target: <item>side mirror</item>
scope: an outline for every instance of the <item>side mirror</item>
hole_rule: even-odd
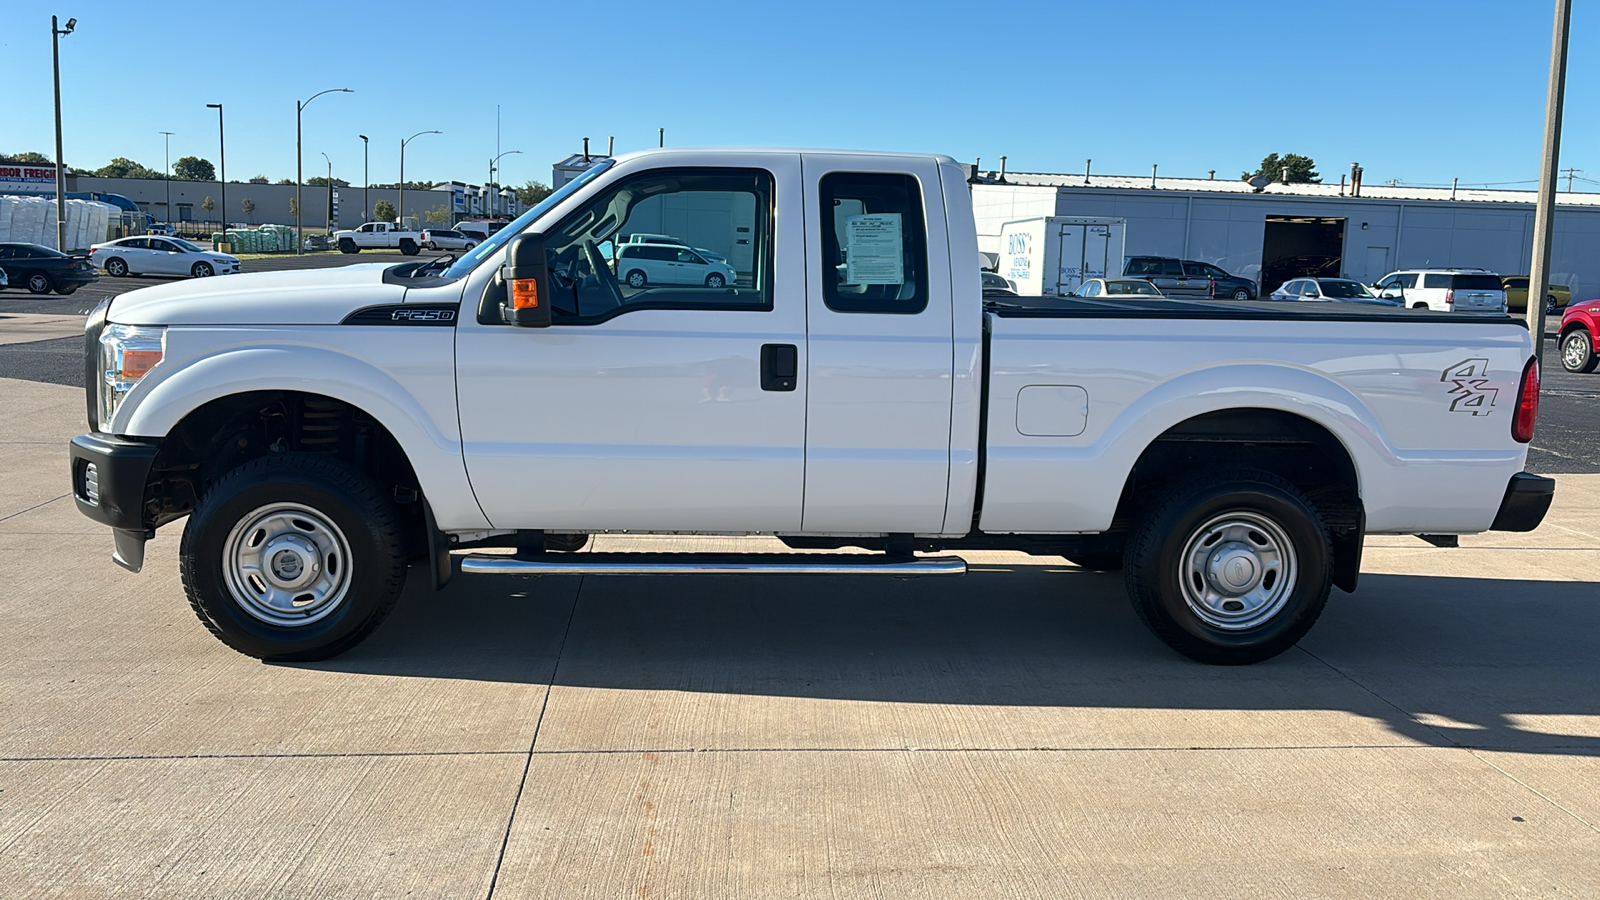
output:
[[[551,323],[551,292],[543,235],[525,234],[512,239],[507,250],[507,260],[502,269],[507,292],[501,307],[501,317],[504,322],[522,327],[548,327]]]

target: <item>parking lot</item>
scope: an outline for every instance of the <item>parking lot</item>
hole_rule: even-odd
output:
[[[1370,539],[1359,592],[1334,595],[1320,624],[1298,648],[1264,665],[1235,669],[1204,667],[1172,654],[1140,626],[1115,577],[1017,553],[974,553],[968,577],[906,581],[725,578],[461,577],[437,594],[413,578],[397,611],[372,640],[328,664],[266,665],[233,653],[211,637],[186,607],[176,569],[177,527],[161,531],[139,576],[111,564],[109,534],[76,512],[66,488],[64,442],[83,429],[81,339],[70,334],[95,294],[149,282],[105,280],[68,298],[1,293],[0,418],[0,565],[0,882],[7,897],[580,897],[1283,896],[1594,896],[1600,893],[1600,595],[1600,457],[1595,456],[1600,376],[1569,376],[1547,362],[1545,406],[1531,468],[1559,475],[1556,506],[1538,532],[1471,536],[1444,550],[1407,536]],[[314,265],[382,261],[387,255],[310,257]],[[596,549],[682,541],[608,537]]]

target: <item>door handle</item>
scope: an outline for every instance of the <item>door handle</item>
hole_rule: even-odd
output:
[[[761,389],[767,391],[786,392],[795,390],[798,370],[798,350],[795,344],[764,344],[761,348],[760,360],[761,364]]]

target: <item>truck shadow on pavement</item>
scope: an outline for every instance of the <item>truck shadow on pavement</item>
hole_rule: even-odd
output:
[[[404,677],[466,679],[626,691],[701,692],[916,704],[1038,708],[1243,711],[1261,713],[1257,735],[1284,711],[1341,711],[1381,722],[1402,743],[1600,757],[1600,599],[1595,584],[1366,574],[1356,595],[1334,592],[1324,616],[1301,646],[1267,663],[1241,668],[1208,667],[1177,656],[1145,631],[1129,606],[1118,575],[1092,574],[1067,565],[979,565],[966,578],[905,581],[792,577],[460,578],[436,595],[414,578],[393,617],[366,643],[340,658],[306,668]]]

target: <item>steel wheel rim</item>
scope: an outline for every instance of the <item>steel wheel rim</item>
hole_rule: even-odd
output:
[[[720,276],[712,275],[709,280],[709,286],[713,288],[720,288],[724,286],[725,282]]]
[[[629,285],[636,288],[641,287],[644,283],[644,277],[636,273],[634,273],[629,275],[628,280]]]
[[[224,541],[223,564],[226,585],[234,601],[250,616],[271,625],[290,628],[306,626],[322,620],[339,608],[348,594],[351,582],[351,552],[342,531],[320,512],[298,503],[278,503],[260,507],[241,518]]]
[[[1189,611],[1208,626],[1225,631],[1240,631],[1258,627],[1282,612],[1292,594],[1298,577],[1297,559],[1293,544],[1284,529],[1270,518],[1254,512],[1232,511],[1214,517],[1190,533],[1180,557],[1177,573]]]

